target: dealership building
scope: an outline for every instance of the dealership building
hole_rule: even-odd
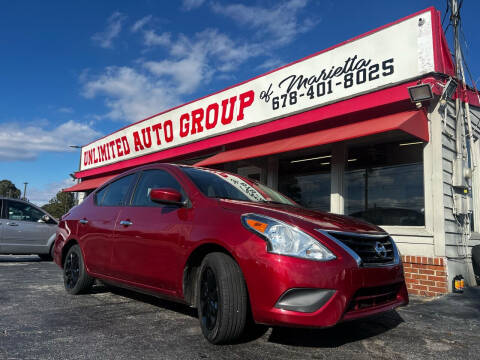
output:
[[[477,92],[455,80],[455,68],[441,25],[439,11],[430,8],[247,81],[132,124],[82,147],[79,172],[74,173],[79,183],[63,191],[78,192],[80,199],[119,173],[136,166],[158,162],[170,162],[223,169],[260,181],[285,194],[306,208],[363,218],[384,228],[396,241],[402,255],[409,292],[429,297],[452,291],[452,279],[462,274],[467,285],[475,282],[471,261],[471,247],[480,243],[480,99]]]

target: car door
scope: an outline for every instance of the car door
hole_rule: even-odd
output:
[[[3,205],[3,199],[0,199],[0,254],[4,253],[3,252],[3,230],[5,226],[6,221],[5,220]]]
[[[167,205],[152,202],[149,196],[150,190],[156,188],[172,188],[182,193],[183,199],[186,199],[186,195],[177,179],[171,174],[165,170],[157,169],[151,169],[142,172],[132,197],[130,206],[123,207],[117,220],[115,236],[115,243],[112,259],[115,276],[124,280],[174,292],[180,269],[182,256],[179,244],[183,243],[191,228],[190,214],[192,209],[188,206]]]
[[[78,229],[78,233],[85,259],[85,264],[90,271],[97,274],[106,275],[111,275],[111,259],[113,244],[113,236],[115,228],[115,223],[118,217],[119,213],[127,198],[136,174],[130,174],[119,179],[105,186],[94,194],[91,205],[85,208],[84,212],[79,220]]]
[[[5,214],[6,219],[2,221],[3,231],[3,240],[2,247],[4,252],[17,253],[40,253],[44,252],[48,246],[48,241],[55,230],[41,218],[46,214],[29,203],[17,200],[8,199],[4,200]]]

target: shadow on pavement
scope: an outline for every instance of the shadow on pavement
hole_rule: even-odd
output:
[[[338,347],[347,343],[354,342],[378,335],[388,331],[396,327],[404,321],[400,315],[395,311],[391,311],[386,313],[365,319],[352,321],[339,324],[331,328],[323,329],[273,328],[268,341],[274,343],[293,346],[313,347],[334,348]]]
[[[173,301],[165,300],[161,298],[151,295],[140,293],[135,291],[109,285],[103,283],[94,287],[91,292],[96,293],[111,292],[117,295],[122,296],[134,300],[143,302],[155,306],[180,313],[184,315],[197,318],[198,317],[196,309],[194,309],[184,304],[178,303]]]
[[[396,327],[405,321],[395,310],[389,312],[364,319],[347,322],[339,324],[331,328],[324,329],[285,328],[277,327],[273,328],[268,340],[268,342],[294,346],[313,347],[335,348],[350,342],[354,342],[375,336],[388,331]],[[92,290],[93,293],[111,292],[120,296],[150,304],[154,306],[173,311],[194,318],[198,318],[197,310],[183,304],[172,301],[162,299],[151,295],[139,293],[134,291],[105,284],[96,285]],[[244,343],[256,340],[264,335],[268,331],[269,327],[260,325],[256,326],[250,323],[244,337],[237,343]]]
[[[0,263],[11,263],[32,262],[42,262],[45,260],[39,259],[41,258],[36,255],[0,255]]]

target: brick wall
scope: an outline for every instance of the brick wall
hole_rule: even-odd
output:
[[[417,256],[402,256],[403,263],[408,292],[413,295],[430,296],[436,296],[444,294],[448,292],[446,265],[443,258],[432,258]]]

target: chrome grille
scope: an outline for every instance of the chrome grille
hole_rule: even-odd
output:
[[[374,235],[328,231],[329,235],[349,248],[359,256],[364,266],[387,265],[396,262],[397,258],[396,250],[390,235]]]

